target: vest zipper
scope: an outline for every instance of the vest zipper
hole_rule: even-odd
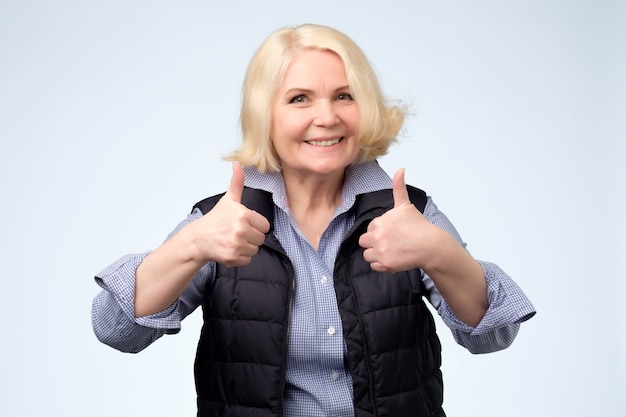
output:
[[[372,411],[374,417],[378,416],[377,409],[375,401],[374,389],[373,384],[373,377],[371,367],[369,350],[367,341],[364,332],[364,328],[361,315],[355,295],[354,297],[355,291],[352,281],[348,276],[349,275],[346,270],[347,279],[351,288],[353,296],[353,303],[361,331],[363,332],[363,346],[368,375],[369,381],[369,391],[370,401],[372,405]],[[346,265],[348,265],[349,260],[347,255],[343,255]]]
[[[276,247],[272,244],[267,245],[267,239],[265,245],[277,252],[286,268],[290,279],[290,284],[288,288],[288,296],[287,313],[284,334],[284,347],[282,357],[281,378],[279,390],[278,411],[278,416],[283,417],[283,409],[284,395],[286,384],[286,375],[288,356],[290,331],[291,313],[296,284],[293,267],[289,258],[284,252],[280,246]]]
[[[363,333],[363,346],[369,381],[369,395],[372,408],[373,417],[378,416],[377,407],[376,407],[373,383],[373,377],[371,367],[368,344],[363,331],[364,328],[362,318],[355,295],[356,293],[348,269],[344,268],[345,278],[349,285],[353,295],[353,304],[360,327]],[[350,264],[350,260],[344,248],[354,236],[360,236],[357,232],[363,224],[375,217],[366,216],[356,220],[340,247],[339,253],[344,260],[346,266]],[[358,245],[358,240],[356,244]]]
[[[289,346],[291,314],[292,307],[296,284],[296,282],[290,262],[289,261],[291,285],[288,291],[287,317],[284,334],[285,340],[285,348],[283,352],[283,366],[281,372],[281,376],[280,397],[279,404],[280,416],[283,416],[283,405],[286,382],[286,375],[288,356]]]

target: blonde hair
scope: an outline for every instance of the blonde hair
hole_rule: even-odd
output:
[[[338,55],[343,61],[349,86],[360,116],[356,140],[361,149],[354,163],[360,163],[386,154],[389,146],[394,141],[404,122],[405,110],[396,105],[390,105],[383,94],[374,70],[362,50],[346,35],[335,29],[321,25],[307,24],[299,26],[282,28],[272,33],[260,46],[250,61],[243,84],[240,120],[242,132],[242,145],[225,160],[236,161],[243,165],[254,166],[260,171],[280,171],[280,161],[273,147],[270,135],[272,102],[296,51],[306,49],[313,49],[329,51]]]

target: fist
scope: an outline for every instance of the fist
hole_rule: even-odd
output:
[[[427,259],[429,248],[429,236],[435,228],[410,201],[404,178],[405,170],[400,168],[395,174],[393,180],[393,191],[394,207],[387,212],[371,221],[366,232],[359,238],[359,244],[364,250],[364,259],[370,263],[372,269],[381,272],[399,272],[422,267],[422,259]]]
[[[248,208],[241,204],[241,197],[243,193],[245,174],[240,165],[233,163],[233,174],[227,191],[212,210],[196,221],[193,241],[205,260],[224,264],[230,267],[241,266],[249,263],[251,259],[258,251],[259,246],[264,242],[265,234],[269,231],[270,225],[267,219],[260,214]]]

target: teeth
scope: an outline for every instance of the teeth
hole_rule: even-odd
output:
[[[308,144],[316,146],[323,146],[321,147],[331,146],[340,142],[341,138],[337,138],[339,139],[330,140],[312,141],[307,141]]]

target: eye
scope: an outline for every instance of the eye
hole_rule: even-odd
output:
[[[301,94],[302,95],[298,95],[290,99],[289,102],[290,104],[294,104],[303,103],[307,101],[307,97],[306,96]]]
[[[340,100],[353,101],[353,98],[351,94],[347,93],[341,93],[337,95],[337,100]]]

